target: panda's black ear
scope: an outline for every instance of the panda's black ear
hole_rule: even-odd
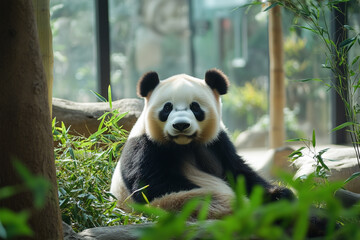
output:
[[[137,86],[137,93],[139,97],[147,97],[150,91],[151,91],[160,83],[158,75],[156,72],[149,72],[145,74],[139,79]]]
[[[205,80],[207,84],[210,88],[214,90],[215,89],[221,95],[226,94],[229,86],[229,81],[226,75],[220,70],[214,68],[209,70],[208,70],[205,75]]]

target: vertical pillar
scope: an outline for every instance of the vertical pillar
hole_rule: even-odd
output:
[[[98,82],[99,90],[100,94],[106,98],[108,98],[108,87],[110,83],[110,51],[109,28],[109,21],[108,4],[108,0],[95,0],[95,15],[96,29],[97,51],[97,70]]]
[[[280,6],[276,6],[269,10],[269,44],[270,66],[270,118],[269,141],[269,148],[277,148],[283,146],[284,141],[285,137],[285,132],[284,115],[283,110],[285,106],[285,85],[284,81],[283,56],[283,37],[282,33],[281,10]]]

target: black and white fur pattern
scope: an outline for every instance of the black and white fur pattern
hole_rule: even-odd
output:
[[[112,179],[111,192],[118,200],[118,206],[126,208],[125,200],[132,194],[131,199],[136,202],[145,202],[141,192],[137,190],[147,185],[150,185],[143,191],[151,204],[168,210],[179,211],[183,207],[184,203],[193,197],[211,195],[212,199],[209,211],[209,218],[217,218],[231,213],[231,202],[234,196],[233,190],[229,187],[227,176],[232,175],[235,179],[240,175],[245,177],[247,190],[249,194],[256,184],[264,187],[268,201],[284,198],[292,199],[293,195],[290,190],[274,186],[267,182],[251,169],[237,153],[226,132],[221,120],[221,102],[220,95],[226,94],[229,83],[227,78],[220,70],[212,69],[206,72],[205,80],[198,79],[184,74],[171,77],[160,82],[157,73],[151,72],[144,75],[138,83],[138,94],[145,99],[145,105],[142,113],[132,130],[124,147],[121,158],[117,165]]]

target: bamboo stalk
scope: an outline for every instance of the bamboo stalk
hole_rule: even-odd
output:
[[[39,40],[41,56],[47,83],[49,110],[50,108],[50,118],[52,115],[52,99],[53,77],[53,65],[54,61],[53,58],[52,35],[50,23],[50,6],[49,8],[50,0],[33,0],[34,12],[35,20],[36,18],[38,36]]]
[[[285,137],[284,115],[283,111],[285,106],[285,92],[284,73],[283,64],[284,60],[283,53],[283,37],[282,33],[281,10],[280,6],[276,6],[269,10],[269,44],[270,66],[270,129],[269,138],[270,148],[277,148],[283,146]]]

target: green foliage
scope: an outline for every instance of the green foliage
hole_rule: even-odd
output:
[[[313,158],[316,165],[315,172],[314,171],[315,177],[322,178],[324,182],[327,182],[327,179],[330,173],[330,169],[328,167],[324,162],[322,155],[330,149],[326,148],[319,151],[317,151],[316,146],[316,137],[315,130],[313,130],[311,139],[302,138],[298,138],[287,140],[287,142],[301,142],[305,145],[308,150],[311,157]],[[296,150],[292,153],[289,155],[290,161],[294,161],[298,159],[299,158],[304,156],[303,151],[306,147],[300,147],[300,148]],[[306,177],[308,176],[304,176],[302,177]]]
[[[14,237],[25,236],[32,236],[33,232],[31,228],[29,227],[28,222],[30,216],[29,211],[25,210],[19,212],[15,212],[9,209],[5,208],[0,208],[0,238],[5,239],[9,239]]]
[[[140,205],[134,205],[134,208],[149,215],[154,215],[158,216],[156,225],[145,229],[140,232],[141,239],[219,239],[223,240],[242,239],[305,239],[310,225],[309,217],[315,217],[325,219],[327,223],[323,230],[325,235],[323,239],[357,239],[360,235],[359,223],[360,205],[354,206],[348,209],[342,207],[338,201],[333,196],[334,192],[344,183],[334,183],[323,185],[315,184],[314,175],[302,180],[292,180],[292,176],[283,175],[282,178],[289,186],[297,192],[299,200],[291,202],[284,200],[268,204],[263,204],[263,190],[257,187],[248,198],[244,197],[246,192],[245,181],[241,177],[235,187],[236,197],[233,203],[233,213],[220,220],[208,221],[204,222],[204,213],[200,219],[192,218],[194,211],[199,209],[206,210],[209,205],[210,198],[200,199],[202,198],[193,199],[186,204],[183,210],[177,213],[166,212],[160,209],[148,206]],[[185,222],[190,219],[194,221],[191,222]],[[320,225],[315,225],[315,227],[320,227]]]
[[[326,10],[335,11],[341,14],[345,14],[339,8],[340,3],[350,2],[349,0],[329,1],[319,1],[297,0],[295,1],[285,0],[279,1],[271,1],[272,5],[279,5],[284,7],[300,18],[305,20],[305,25],[296,25],[298,27],[309,31],[321,40],[326,57],[326,61],[323,65],[324,69],[329,69],[335,77],[335,82],[322,80],[326,86],[331,88],[339,95],[343,102],[346,114],[347,122],[342,124],[333,130],[339,130],[346,127],[350,135],[357,158],[360,167],[360,150],[359,146],[360,140],[360,126],[358,118],[359,111],[358,96],[360,69],[359,56],[354,56],[351,60],[349,53],[355,44],[360,46],[360,33],[348,25],[343,25],[342,31],[347,31],[347,39],[335,43],[331,36],[330,26],[326,17]],[[314,80],[319,82],[319,79]]]
[[[15,169],[22,179],[24,183],[17,185],[0,188],[0,201],[22,193],[30,191],[33,195],[34,208],[39,209],[44,206],[46,198],[50,185],[50,183],[42,177],[33,175],[19,160],[13,158],[13,164]],[[19,237],[32,236],[33,232],[28,223],[30,216],[31,209],[25,209],[19,212],[16,212],[8,208],[0,207],[0,239],[10,239],[15,237]]]
[[[266,113],[267,107],[267,103],[266,99],[267,95],[265,90],[254,83],[246,82],[244,86],[239,86],[233,85],[230,89],[228,94],[223,96],[224,104],[224,110],[229,112],[241,119],[239,122],[246,123],[246,126],[250,126],[256,123],[259,119],[262,116]]]
[[[124,143],[127,137],[127,132],[120,126],[116,123],[127,113],[120,113],[114,108],[110,112],[106,112],[99,118],[100,122],[97,132],[93,133],[89,137],[72,135],[69,129],[62,123],[57,127],[55,118],[52,123],[53,134],[55,143],[55,156],[57,172],[60,206],[63,220],[69,224],[77,231],[92,227],[113,225],[121,223],[124,224],[142,221],[140,216],[134,216],[128,215],[115,207],[115,202],[111,200],[112,195],[108,192],[114,168],[119,157]],[[112,106],[111,99],[111,90],[109,86],[109,105]]]

